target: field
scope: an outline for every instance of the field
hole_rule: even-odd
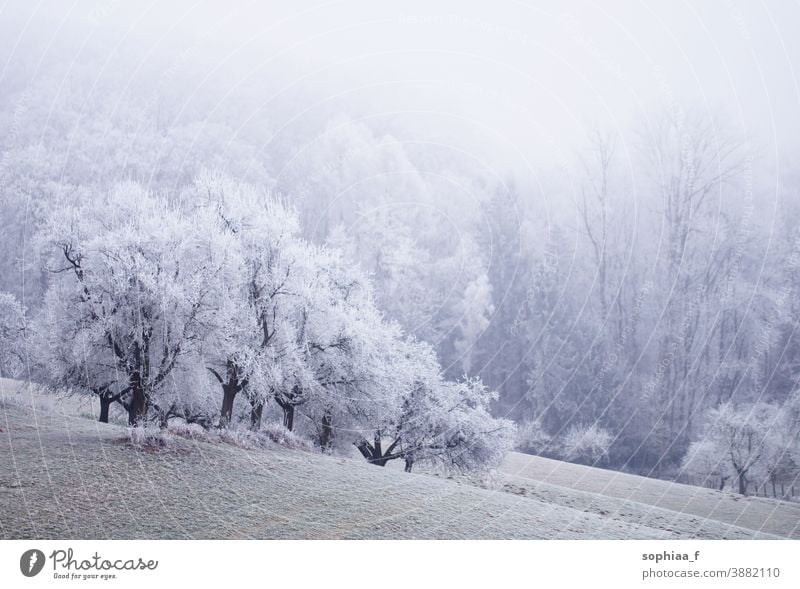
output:
[[[495,476],[481,481],[425,473],[407,474],[397,467],[377,468],[359,460],[318,454],[279,446],[247,450],[236,446],[177,438],[165,449],[147,451],[131,447],[126,427],[93,422],[91,408],[75,399],[53,400],[12,381],[0,380],[0,538],[142,539],[169,538],[202,539],[232,538],[351,539],[414,538],[471,539],[563,539],[800,538],[800,505],[737,495],[512,453]]]

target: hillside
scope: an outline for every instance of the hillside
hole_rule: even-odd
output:
[[[395,468],[381,469],[359,461],[282,448],[252,450],[179,438],[167,449],[147,452],[129,447],[125,427],[95,423],[72,400],[54,402],[6,380],[0,384],[0,538],[15,538],[286,538],[309,539],[344,538],[749,538],[800,537],[800,506],[764,499],[750,498],[512,453],[491,483],[479,484],[457,478],[404,473]]]

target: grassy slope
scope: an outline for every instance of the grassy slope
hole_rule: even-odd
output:
[[[480,488],[468,482],[421,474],[408,475],[393,468],[382,469],[357,461],[284,449],[252,450],[180,439],[171,450],[149,453],[127,447],[125,429],[79,417],[75,408],[48,403],[0,380],[0,459],[0,538],[606,538],[767,537],[796,535],[799,507],[761,499],[736,499],[728,494],[686,487],[694,492],[712,494],[704,501],[689,502],[684,514],[671,510],[683,503],[686,491],[670,504],[665,499],[678,485],[519,455],[510,456],[492,488]],[[756,506],[735,511],[739,503]],[[712,517],[694,513],[706,508]]]
[[[790,538],[800,538],[800,504],[783,502],[771,499],[746,497],[737,494],[670,482],[515,453],[510,453],[501,468],[505,490],[567,507],[577,507],[592,512],[694,537],[715,538],[740,537],[747,531],[760,532]]]

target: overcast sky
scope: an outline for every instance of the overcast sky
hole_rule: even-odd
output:
[[[94,38],[140,44],[142,59],[160,59],[183,44],[200,43],[208,68],[238,68],[257,76],[264,68],[285,67],[284,84],[323,92],[315,100],[336,99],[407,140],[438,141],[489,161],[500,160],[515,168],[555,162],[569,154],[591,126],[625,131],[662,109],[692,107],[724,114],[740,133],[749,137],[766,160],[792,162],[800,133],[800,85],[796,63],[800,53],[800,4],[794,1],[762,3],[738,0],[693,2],[616,1],[528,2],[382,2],[349,0],[326,2],[247,2],[232,0],[211,2],[27,1],[0,3],[0,18],[11,35],[3,44],[6,63],[21,56],[13,52],[30,35],[56,39],[70,36],[76,47]]]

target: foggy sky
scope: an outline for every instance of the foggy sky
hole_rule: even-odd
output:
[[[37,62],[50,51],[74,51],[76,63],[84,46],[105,43],[112,69],[114,52],[131,45],[143,62],[172,59],[191,46],[193,58],[212,71],[235,70],[248,78],[279,69],[284,91],[315,93],[293,116],[332,102],[407,141],[436,142],[446,150],[460,151],[489,167],[503,167],[522,173],[562,162],[594,126],[625,135],[661,109],[695,108],[724,116],[758,153],[767,176],[778,177],[792,161],[800,130],[800,86],[795,62],[800,53],[800,4],[793,2],[706,1],[701,3],[624,1],[608,2],[427,2],[379,3],[364,1],[302,2],[168,2],[129,3],[112,0],[68,2],[6,2],[0,6],[3,33],[0,79],[8,66],[23,58],[34,76]]]

